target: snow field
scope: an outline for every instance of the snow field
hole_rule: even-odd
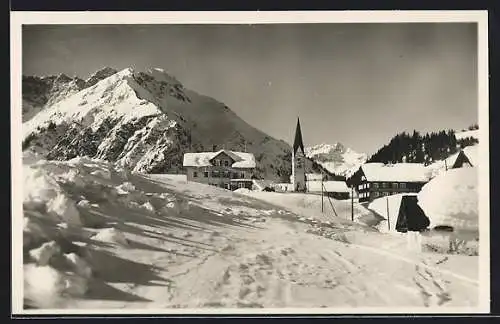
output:
[[[92,159],[84,158],[67,162],[43,161],[27,166],[38,176],[27,177],[37,183],[43,182],[49,190],[25,189],[24,271],[26,304],[36,308],[116,308],[255,307],[329,307],[348,306],[475,305],[474,285],[465,286],[456,279],[443,286],[444,293],[434,287],[433,280],[439,282],[438,270],[429,270],[435,279],[418,279],[426,267],[414,268],[423,252],[414,254],[404,250],[405,239],[379,233],[362,224],[328,215],[321,219],[320,196],[258,192],[236,193],[219,188],[152,175],[142,175],[115,170],[112,165]],[[49,214],[43,206],[59,195],[63,195],[72,202],[80,217],[82,224],[71,224]],[[333,201],[339,214],[350,212],[350,202]],[[356,218],[370,216],[371,212],[360,205],[355,205]],[[420,297],[421,290],[435,299]],[[412,281],[413,277],[420,281],[421,288]],[[451,299],[435,297],[450,294]],[[461,269],[454,265],[451,270]]]

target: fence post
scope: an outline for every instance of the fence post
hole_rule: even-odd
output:
[[[353,200],[354,192],[354,188],[352,185],[351,190],[351,221],[354,221],[354,215]]]
[[[389,232],[390,230],[390,219],[389,208],[389,204],[388,197],[386,197],[386,201],[387,213],[388,227]]]

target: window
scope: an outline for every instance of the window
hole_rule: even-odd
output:
[[[197,171],[193,171],[193,177],[196,178],[198,177],[198,172]]]
[[[363,185],[361,184],[358,186],[359,190],[362,190],[363,189]]]
[[[373,188],[379,188],[379,184],[377,183],[373,183]]]
[[[224,174],[224,178],[230,178],[231,173],[229,171],[225,171]]]
[[[219,177],[219,172],[217,171],[212,171],[212,177],[217,178]]]
[[[207,178],[208,178],[209,174],[209,172],[205,171],[204,173],[204,177]]]
[[[379,192],[374,192],[374,196],[376,199],[379,195]]]
[[[383,182],[382,185],[383,188],[388,188],[388,183]]]
[[[232,178],[234,179],[238,178],[238,174],[236,173],[232,173]]]
[[[398,187],[398,183],[394,182],[393,184],[392,182],[392,188],[396,188],[397,189]]]
[[[229,161],[227,160],[224,161],[224,166],[228,167],[229,165]]]
[[[406,183],[400,183],[400,188],[402,189],[406,189]]]
[[[230,184],[229,183],[225,183],[225,189],[230,190]]]
[[[245,174],[246,173],[242,172],[241,171],[240,176],[243,180],[245,178]]]
[[[238,188],[244,188],[245,186],[246,185],[242,182],[241,182],[239,183],[238,184]]]

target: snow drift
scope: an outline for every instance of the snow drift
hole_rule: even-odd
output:
[[[419,204],[431,221],[431,226],[451,226],[457,230],[478,231],[478,170],[476,166],[472,168],[464,168],[452,169],[439,175],[424,186],[418,195]]]

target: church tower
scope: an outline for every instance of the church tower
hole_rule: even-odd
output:
[[[292,153],[292,175],[291,180],[293,187],[293,191],[306,191],[305,161],[305,155],[299,119],[297,119],[297,123]]]

